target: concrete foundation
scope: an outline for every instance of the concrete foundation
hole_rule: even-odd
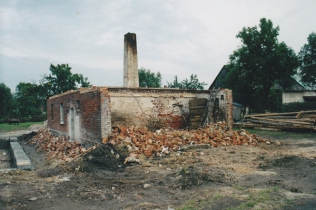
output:
[[[25,170],[32,170],[32,165],[30,160],[27,156],[17,140],[17,137],[9,137],[11,138],[4,139],[0,139],[0,148],[4,148],[9,149],[10,153],[14,163],[14,167],[18,169]],[[1,170],[5,170],[7,169],[3,169]]]

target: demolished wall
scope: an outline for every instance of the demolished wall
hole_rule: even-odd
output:
[[[175,129],[184,128],[189,126],[189,100],[196,98],[209,98],[209,91],[185,90],[174,89],[142,88],[109,88],[109,94],[111,98],[111,111],[112,125],[127,125],[144,126],[148,127],[156,122],[165,127],[170,127]]]
[[[80,143],[87,141],[93,141],[98,142],[102,139],[102,135],[101,131],[102,123],[106,120],[101,120],[102,117],[106,118],[107,110],[101,110],[101,97],[104,101],[106,94],[99,88],[93,88],[85,89],[83,88],[79,90],[71,91],[58,95],[49,98],[47,102],[47,112],[48,126],[54,135],[65,135],[70,137],[70,141],[76,141]],[[103,130],[106,128],[103,126]]]
[[[214,93],[216,97],[212,100],[210,101],[208,109],[209,110],[209,116],[208,121],[211,123],[216,123],[222,121],[226,122],[227,124],[228,129],[232,129],[233,123],[233,105],[232,90],[226,89],[220,89],[220,90],[215,93]],[[215,91],[217,90],[211,90],[211,95]]]
[[[69,92],[51,97],[47,102],[47,108],[48,128],[56,135],[65,135],[70,136],[70,140],[82,143],[95,142],[101,142],[111,134],[112,126],[130,126],[147,127],[152,129],[169,128],[177,129],[188,128],[188,129],[197,128],[189,120],[194,119],[197,126],[206,105],[199,106],[199,112],[193,112],[190,106],[194,100],[201,99],[205,102],[209,100],[210,94],[210,90],[182,90],[178,89],[138,88],[110,87],[91,87]],[[210,112],[210,118],[214,119],[209,122],[227,121],[227,127],[231,128],[232,122],[232,104],[231,91],[225,89],[220,91],[218,95],[220,115],[216,119],[212,114],[215,112]]]

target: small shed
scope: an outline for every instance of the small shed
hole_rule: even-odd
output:
[[[243,105],[235,102],[233,104],[233,118],[234,122],[240,121],[241,120]]]

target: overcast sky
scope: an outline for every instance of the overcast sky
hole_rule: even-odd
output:
[[[138,65],[154,72],[160,72],[162,76],[162,85],[172,82],[175,75],[181,80],[188,78],[192,74],[196,74],[200,80],[210,85],[220,70],[228,61],[229,55],[242,43],[235,36],[244,27],[252,27],[258,25],[260,18],[266,18],[272,20],[273,24],[280,27],[278,40],[283,41],[297,53],[306,42],[308,36],[312,31],[316,32],[316,0],[189,0],[117,0],[111,1],[98,0],[0,0],[0,82],[4,83],[14,91],[16,86],[19,82],[37,82],[46,74],[50,74],[49,65],[67,63],[72,67],[72,73],[81,73],[95,86],[123,86],[123,53],[124,35],[129,32],[136,33],[138,49]]]

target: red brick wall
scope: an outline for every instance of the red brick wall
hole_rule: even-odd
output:
[[[102,92],[98,91],[100,90],[91,88],[92,89],[84,90],[71,91],[66,93],[51,97],[47,102],[47,111],[48,127],[52,130],[59,131],[59,134],[64,134],[69,135],[69,121],[68,123],[71,107],[75,110],[76,119],[79,119],[79,123],[80,139],[76,139],[74,140],[83,143],[91,141],[98,142],[102,141],[101,128],[101,111],[100,96]],[[64,104],[63,105],[64,117],[64,123],[62,124],[60,120],[60,103]]]

